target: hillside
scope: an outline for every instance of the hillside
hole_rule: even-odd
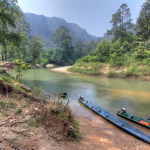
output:
[[[74,23],[69,23],[63,19],[55,17],[47,17],[43,15],[38,15],[30,13],[25,13],[25,17],[26,21],[30,24],[30,28],[31,30],[30,35],[37,36],[37,37],[41,37],[44,41],[47,47],[54,47],[53,36],[53,35],[58,27],[63,26],[69,28],[70,32],[71,35],[73,39],[73,43],[79,39],[83,41],[89,41],[93,40],[96,41],[101,40],[101,38],[88,34],[86,30],[82,28],[78,25]]]

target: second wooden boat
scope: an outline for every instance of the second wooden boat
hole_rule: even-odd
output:
[[[126,111],[125,109],[121,109],[121,110],[117,112],[117,116],[118,115],[127,119],[134,122],[139,124],[148,128],[150,128],[150,120],[136,115],[131,114],[127,112]]]

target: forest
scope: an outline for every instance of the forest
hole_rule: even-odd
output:
[[[145,79],[145,76],[149,76],[150,72],[150,0],[147,0],[143,5],[140,12],[139,16],[138,16],[136,24],[133,24],[131,16],[130,9],[126,4],[122,4],[115,14],[113,14],[110,22],[112,25],[112,29],[107,31],[107,34],[112,36],[112,39],[110,41],[106,40],[103,40],[98,43],[94,51],[91,52],[87,55],[77,60],[75,65],[69,69],[69,71],[78,72],[88,74],[100,75],[101,74],[106,75],[109,77],[119,77],[124,78],[133,77],[137,78],[141,77],[141,78]],[[106,70],[108,71],[103,71]]]
[[[131,16],[130,9],[126,4],[122,4],[118,10],[112,15],[112,19],[109,21],[112,25],[112,29],[107,31],[107,35],[109,36],[111,40],[104,39],[100,41],[96,41],[84,42],[81,39],[74,43],[72,42],[72,38],[67,27],[61,26],[57,29],[54,35],[54,39],[53,39],[56,44],[56,48],[48,48],[44,46],[44,42],[40,37],[36,37],[30,36],[30,25],[26,21],[23,13],[20,9],[16,1],[3,0],[0,4],[1,5],[0,14],[0,59],[3,61],[12,61],[18,58],[22,59],[26,62],[33,64],[39,64],[43,66],[49,63],[60,65],[73,65],[78,66],[89,63],[102,63],[109,64],[114,67],[126,66],[130,66],[131,64],[135,64],[134,68],[138,65],[142,65],[146,66],[145,72],[149,74],[149,69],[146,67],[150,65],[150,0],[148,0],[144,3],[142,7],[139,15],[137,19],[136,24],[133,24]],[[69,70],[80,72],[85,72],[73,67]],[[91,68],[98,68],[97,64],[96,67]]]

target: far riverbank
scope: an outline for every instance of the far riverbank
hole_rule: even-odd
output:
[[[144,77],[134,77],[130,76],[132,77],[128,76],[130,77],[125,77],[115,76],[114,74],[110,74],[108,71],[108,66],[104,69],[104,73],[102,74],[92,74],[84,73],[76,71],[73,70],[72,72],[72,66],[62,66],[64,67],[59,67],[51,69],[52,71],[64,73],[71,74],[83,74],[87,75],[98,76],[112,78],[117,78],[128,79],[137,80],[146,81],[150,81],[150,77],[142,78]]]

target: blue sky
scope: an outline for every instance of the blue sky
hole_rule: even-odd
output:
[[[107,30],[111,28],[111,24],[109,23],[112,17],[112,14],[115,13],[122,3],[127,3],[128,7],[131,9],[131,13],[133,21],[133,23],[135,23],[141,9],[142,4],[147,0],[18,0],[18,3],[21,8],[24,12],[29,12],[37,14],[44,15],[50,17],[56,16],[57,17],[65,19],[67,22],[71,23],[75,23],[79,25],[81,27],[87,30],[87,32],[93,35],[98,36],[103,36],[104,32],[105,34]]]

